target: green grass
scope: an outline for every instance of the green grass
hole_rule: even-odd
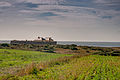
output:
[[[36,51],[25,51],[21,50],[7,49],[0,49],[0,71],[1,73],[2,69],[7,69],[8,68],[9,70],[9,67],[23,66],[27,64],[34,63],[32,62],[37,63],[42,62],[49,61],[56,58],[66,56],[70,56],[72,55],[63,54],[51,53],[47,53]]]
[[[38,70],[36,74],[32,74],[23,76],[22,77],[18,77],[19,80],[119,80],[120,78],[120,57],[106,56],[94,55],[90,55],[92,56],[81,57],[83,58],[77,58],[68,63],[67,63],[63,65],[55,65],[54,67],[50,67],[42,71],[40,71]]]
[[[15,74],[3,76],[0,77],[0,80],[120,80],[120,56],[105,56],[95,55],[76,57],[63,57],[66,56],[70,56],[72,55],[65,54],[47,53],[40,52],[36,51],[29,51],[5,49],[0,49],[0,70],[2,71],[2,68],[8,68],[7,71],[9,71],[11,66],[12,66],[12,68],[11,70],[13,71],[15,66],[22,66],[27,64],[31,64],[33,62],[38,64],[33,65],[35,64],[29,66],[22,70],[22,68],[20,73],[23,73],[24,75]],[[39,62],[46,62],[43,66],[47,65],[47,62],[48,62],[48,66],[43,68],[38,68],[38,67],[43,64]],[[63,58],[58,58],[58,57],[62,57]],[[52,65],[52,66],[49,65],[53,64]],[[27,74],[24,73],[28,72],[27,73]],[[3,73],[4,71],[3,72],[0,73]],[[55,59],[57,60],[54,60]],[[66,61],[67,60],[69,61]]]

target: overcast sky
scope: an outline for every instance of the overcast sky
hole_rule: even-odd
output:
[[[52,37],[56,40],[73,41],[120,41],[120,0],[0,0],[0,39],[2,40],[15,39],[34,39],[38,36],[43,37]]]

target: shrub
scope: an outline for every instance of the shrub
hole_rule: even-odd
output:
[[[70,45],[57,45],[56,48],[61,48],[65,49],[78,50],[76,47],[78,45],[72,44]]]
[[[72,50],[79,50],[75,47],[74,47],[72,48],[70,49]]]
[[[10,47],[9,44],[5,43],[1,44],[2,47]]]
[[[31,70],[30,74],[35,74],[36,76],[39,71],[36,67],[33,67],[32,72]]]
[[[120,53],[120,51],[116,50],[117,51],[113,51],[113,53]]]

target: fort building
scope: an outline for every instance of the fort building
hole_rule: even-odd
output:
[[[36,39],[31,41],[29,40],[15,40],[11,41],[11,44],[33,44],[46,45],[56,45],[57,43],[57,41],[55,41],[50,37],[42,38],[44,37],[39,37]]]

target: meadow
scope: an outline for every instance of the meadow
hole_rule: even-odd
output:
[[[0,49],[0,72],[1,76],[3,74],[13,73],[20,68],[25,66],[25,65],[33,63],[37,63],[49,61],[53,59],[65,56],[72,56],[68,54],[62,54],[52,53],[48,53],[36,51],[28,51],[22,50],[8,49]]]
[[[31,49],[28,47],[27,46],[25,50],[22,50],[24,48],[18,48],[18,45],[16,49],[0,49],[0,80],[120,80],[120,48],[110,48],[90,47],[85,46],[65,45],[56,45],[58,46],[54,46],[53,45],[54,49],[49,46],[43,46],[43,48],[42,52],[33,50],[37,50],[41,48],[41,46],[32,47],[32,49]],[[54,50],[53,53],[48,53],[51,52],[51,49]],[[21,50],[17,50],[17,49],[21,49]],[[47,49],[47,52],[43,52],[46,51]],[[9,48],[11,47],[6,47]]]
[[[32,73],[28,75],[22,76],[17,77],[18,80],[119,80],[120,78],[120,57],[108,56],[92,55],[83,57],[79,58],[76,58],[71,61],[68,63],[64,64],[54,65],[53,67],[49,67],[43,70],[41,70],[41,71],[34,68],[34,72],[36,69],[36,73]]]

